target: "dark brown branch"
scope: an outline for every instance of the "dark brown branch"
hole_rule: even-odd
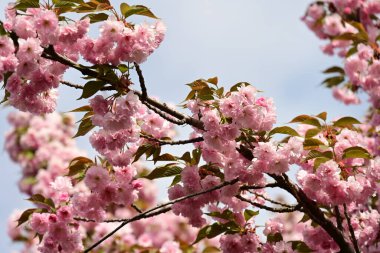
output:
[[[44,58],[59,62],[63,64],[71,67],[80,71],[83,75],[87,75],[104,81],[108,83],[112,86],[114,90],[117,90],[116,87],[119,87],[120,80],[115,80],[107,78],[99,75],[99,73],[89,68],[90,67],[79,64],[59,54],[55,51],[53,46],[48,46],[50,47],[45,48],[42,55]],[[141,101],[150,105],[161,111],[166,113],[179,120],[177,122],[183,122],[192,126],[199,129],[204,130],[203,122],[183,114],[175,110],[168,107],[168,106],[148,97],[145,98],[143,94],[139,91],[131,90],[133,93],[139,97]]]
[[[301,206],[299,204],[295,206],[287,208],[276,208],[263,205],[249,200],[239,195],[236,195],[235,197],[242,201],[246,202],[256,207],[269,211],[279,213],[286,213],[290,212],[299,211],[301,210]]]
[[[340,207],[336,206],[334,208],[334,214],[336,218],[337,226],[340,231],[343,231],[342,220],[342,218],[340,214],[339,208]]]
[[[279,175],[271,174],[267,174],[275,180],[279,187],[285,190],[291,194],[297,201],[302,207],[302,211],[306,214],[316,223],[322,227],[339,246],[342,252],[349,253],[355,253],[351,246],[346,240],[344,235],[331,221],[326,218],[324,214],[318,206],[316,202],[307,197],[303,190],[295,184],[290,181],[286,174]],[[251,160],[254,158],[252,152],[243,152],[239,151],[246,159]]]
[[[151,213],[147,213],[145,212],[135,216],[132,218],[124,221],[117,227],[94,244],[85,250],[84,249],[84,253],[90,252],[92,250],[98,246],[114,234],[123,227],[129,223],[139,220],[155,216],[160,214],[165,213],[171,210],[171,207],[167,207]]]
[[[142,94],[141,95],[141,100],[144,101],[145,101],[148,96],[147,93],[147,89],[145,83],[144,77],[141,70],[140,66],[135,62],[134,63],[136,70],[136,72],[139,78],[139,81],[141,89]]]
[[[102,238],[90,247],[83,252],[86,253],[93,249],[99,245],[119,230],[127,224],[134,221],[154,216],[168,211],[171,210],[171,205],[194,197],[200,195],[208,193],[222,188],[228,185],[232,185],[238,182],[238,178],[237,178],[230,181],[226,181],[216,186],[209,189],[181,197],[176,199],[157,206],[142,213],[137,215],[132,218],[124,220],[117,220],[120,221],[124,221],[119,226],[109,233]],[[88,220],[79,218],[77,218],[77,220],[84,221],[88,221],[92,222],[92,220]],[[166,207],[169,206],[170,204],[170,207]]]
[[[136,204],[131,204],[131,207],[139,213],[142,213],[142,210],[135,205]]]
[[[192,143],[201,142],[204,140],[203,137],[200,137],[191,139],[175,141],[171,141],[158,139],[151,136],[146,135],[144,134],[140,134],[140,136],[151,141],[157,142],[160,146],[169,145],[181,145],[188,144]]]
[[[241,192],[242,191],[247,190],[255,190],[267,188],[273,188],[278,187],[280,186],[276,183],[272,183],[262,186],[255,186],[245,185],[240,187]]]
[[[63,80],[62,80],[59,82],[69,87],[71,87],[77,89],[81,89],[83,90],[84,88],[85,87],[77,84],[76,84]],[[102,91],[109,91],[116,90],[111,86],[107,86],[100,89]]]
[[[347,221],[348,226],[352,243],[353,243],[355,250],[356,253],[360,253],[360,251],[357,240],[355,236],[354,230],[352,226],[350,216],[348,215],[347,208],[346,204],[343,204],[344,210],[344,214]]]
[[[160,116],[166,120],[174,124],[179,125],[184,125],[185,123],[185,121],[183,120],[179,120],[170,116],[169,116],[165,113],[158,109],[154,107],[145,101],[143,101],[143,104]]]
[[[297,185],[293,184],[285,174],[281,175],[267,174],[277,181],[281,188],[287,191],[296,198],[297,202],[302,205],[302,211],[308,215],[314,222],[321,226],[340,247],[341,252],[354,253],[354,251],[351,246],[346,240],[343,233],[329,220],[326,218],[324,214],[318,206],[317,203],[307,197],[307,195]]]
[[[264,195],[253,192],[253,194],[260,198],[261,198],[273,204],[279,205],[282,206],[289,208],[293,208],[294,206],[279,202],[269,198],[265,197]]]

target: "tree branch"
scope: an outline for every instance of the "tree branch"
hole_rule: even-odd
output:
[[[194,197],[200,195],[214,191],[222,188],[228,185],[232,185],[238,182],[238,178],[232,180],[224,182],[212,188],[195,193],[181,197],[176,199],[157,206],[148,210],[137,215],[132,218],[123,220],[116,220],[118,221],[122,221],[122,223],[112,231],[103,237],[83,252],[86,253],[93,249],[99,245],[119,230],[127,224],[132,222],[138,220],[154,216],[171,210],[171,206],[167,207],[168,206]],[[76,218],[76,220],[82,221],[86,221],[92,222],[92,220],[88,220],[80,218]]]
[[[117,87],[119,87],[120,79],[115,80],[107,78],[99,75],[99,73],[93,70],[86,66],[77,63],[61,55],[55,51],[53,46],[49,46],[44,49],[42,56],[44,58],[59,62],[64,65],[69,66],[80,71],[83,75],[87,75],[104,81],[110,84],[113,88],[113,90],[117,90]],[[183,114],[175,110],[168,107],[168,106],[148,97],[144,97],[144,96],[140,91],[131,90],[134,94],[138,96],[140,100],[152,106],[161,111],[166,113],[179,120],[177,123],[180,122],[183,124],[185,123],[199,129],[204,130],[203,122]],[[142,84],[145,85],[145,83]],[[159,115],[162,116],[162,114]]]
[[[355,236],[354,230],[352,226],[350,216],[348,215],[347,208],[346,204],[343,204],[344,210],[344,214],[347,221],[348,226],[351,238],[351,240],[354,246],[355,250],[356,253],[360,253],[360,251],[357,240]]]
[[[145,83],[144,77],[141,70],[140,66],[135,62],[134,63],[135,67],[137,75],[138,75],[142,94],[141,95],[141,101],[145,101],[148,95],[147,94],[147,89]]]
[[[160,146],[169,145],[181,145],[193,143],[201,142],[204,140],[203,137],[199,137],[185,140],[171,141],[158,139],[148,135],[142,134],[140,134],[141,137],[151,141],[157,142]]]
[[[275,208],[256,203],[245,198],[239,195],[236,195],[235,197],[242,201],[246,202],[256,207],[269,211],[279,213],[286,213],[290,212],[299,211],[301,210],[301,208],[300,204],[297,205],[292,207],[286,208]]]

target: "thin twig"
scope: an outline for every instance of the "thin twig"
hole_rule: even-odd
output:
[[[186,123],[185,120],[179,120],[167,115],[167,114],[158,109],[154,107],[150,104],[145,101],[143,103],[151,110],[153,111],[160,116],[166,120],[174,124],[179,125],[184,125]]]
[[[355,250],[356,253],[360,253],[360,251],[357,240],[355,236],[354,230],[352,226],[350,216],[348,215],[347,208],[346,204],[343,204],[344,210],[344,214],[347,221],[347,222],[349,229],[351,240],[354,246]]]
[[[271,184],[267,184],[262,186],[255,186],[245,185],[241,187],[240,188],[241,191],[248,190],[257,190],[267,188],[272,188],[279,187],[279,184],[275,183],[269,183]]]
[[[140,134],[141,137],[151,141],[157,142],[160,146],[169,145],[181,145],[193,143],[201,142],[204,140],[203,137],[199,137],[185,140],[171,141],[159,139],[153,137],[148,135],[142,134]]]
[[[77,84],[72,83],[64,80],[62,80],[59,82],[69,87],[71,87],[77,89],[82,89],[83,91],[84,87],[84,86]],[[115,90],[114,87],[110,86],[107,86],[100,89],[102,91],[110,91]]]
[[[90,251],[98,246],[114,234],[123,227],[129,223],[142,219],[143,219],[151,217],[167,212],[171,210],[171,207],[168,207],[151,213],[147,213],[145,212],[135,216],[132,218],[124,221],[117,227],[109,233],[103,237],[91,246],[85,250],[84,249],[84,253],[90,252]]]
[[[75,62],[56,52],[53,46],[50,46],[46,48],[45,47],[42,57],[55,61],[59,62],[63,64],[71,67],[78,70],[84,75],[90,76],[104,81],[108,83],[112,86],[114,90],[117,90],[116,87],[119,87],[120,79],[115,80],[101,76],[98,72],[91,69],[87,66],[82,65]],[[168,107],[168,106],[148,97],[145,98],[143,94],[139,91],[131,90],[134,94],[138,96],[141,100],[149,104],[157,109],[162,111],[166,113],[179,120],[179,122],[183,122],[188,124],[199,129],[204,130],[203,122],[183,114],[175,110]]]
[[[301,210],[301,206],[299,204],[290,208],[275,208],[267,206],[257,203],[256,203],[245,198],[239,195],[236,195],[235,197],[242,201],[246,202],[252,205],[261,209],[262,209],[273,212],[280,213],[285,213],[297,211]]]
[[[339,208],[340,207],[336,206],[334,208],[335,217],[336,217],[337,226],[339,230],[343,231],[342,220],[341,214],[340,213]]]
[[[135,67],[137,75],[138,75],[142,94],[141,96],[141,100],[144,101],[145,101],[148,95],[147,94],[147,89],[145,83],[144,77],[141,70],[140,66],[135,62],[134,63]]]
[[[137,215],[129,219],[123,220],[122,224],[121,224],[112,231],[106,235],[90,247],[83,252],[86,253],[93,249],[99,245],[127,224],[131,222],[160,214],[168,211],[171,210],[171,205],[194,197],[200,195],[205,194],[224,187],[228,185],[232,185],[238,182],[238,178],[237,178],[230,181],[226,181],[216,186],[209,189],[181,197],[176,199],[157,206]],[[85,221],[87,220],[83,220],[81,221]],[[170,207],[166,207],[169,206],[170,204]]]
[[[138,207],[134,204],[131,204],[131,207],[139,213],[140,213],[144,212]]]
[[[258,196],[258,197],[263,199],[273,204],[279,205],[285,207],[289,208],[293,208],[294,206],[279,202],[272,199],[268,198],[261,194],[254,192],[252,193],[257,196]]]

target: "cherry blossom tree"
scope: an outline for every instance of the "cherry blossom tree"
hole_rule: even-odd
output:
[[[9,236],[24,245],[23,252],[171,252],[378,252],[380,236],[379,192],[380,168],[379,148],[380,50],[378,44],[380,37],[380,2],[369,0],[341,0],[317,1],[310,4],[302,20],[318,37],[329,42],[321,49],[328,54],[342,57],[342,67],[334,66],[325,70],[329,77],[322,83],[333,90],[333,96],[348,105],[361,103],[356,93],[363,91],[369,96],[370,108],[363,122],[349,116],[330,121],[326,111],[315,115],[299,115],[290,120],[289,125],[275,127],[276,109],[273,99],[262,96],[258,89],[246,82],[237,83],[229,89],[220,86],[217,77],[199,79],[187,84],[189,92],[182,105],[185,111],[160,101],[149,93],[141,65],[158,48],[164,39],[166,27],[147,6],[123,4],[114,8],[108,0],[55,0],[49,1],[19,0],[7,6],[5,20],[0,23],[0,77],[5,92],[3,102],[21,110],[9,115],[8,120],[13,129],[7,134],[5,147],[11,158],[20,165],[23,174],[18,187],[36,207],[12,214],[9,223]],[[77,127],[71,114],[56,113],[57,89],[61,84],[81,91],[81,98],[88,104],[71,111],[84,114]],[[168,191],[169,202],[158,202],[155,180],[160,178],[172,178]],[[74,138],[87,135],[98,156],[90,157],[77,147]],[[255,218],[262,209],[273,213],[261,234]],[[70,69],[78,71],[85,81],[77,84],[67,81],[65,73]],[[193,130],[188,139],[176,139],[176,126],[187,126]],[[165,146],[187,145],[188,151],[179,156],[168,153]],[[268,194],[268,188],[289,194],[289,199],[277,199]],[[129,20],[132,15],[145,16],[151,23],[134,24]],[[87,32],[99,26],[98,38],[91,37]],[[110,96],[100,95],[106,90]],[[295,170],[296,177],[288,176]]]

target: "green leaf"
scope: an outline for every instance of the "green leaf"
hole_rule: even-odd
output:
[[[298,123],[311,125],[315,126],[319,128],[321,127],[321,125],[318,119],[308,115],[300,115],[292,119],[289,123]]]
[[[231,211],[227,209],[225,210],[221,213],[220,212],[216,212],[206,213],[208,216],[213,217],[220,218],[226,220],[234,220],[234,213]]]
[[[228,229],[228,227],[218,223],[213,223],[215,224],[205,226],[199,231],[196,239],[193,244],[195,244],[202,240],[203,239],[207,238],[210,239],[215,237],[227,231]]]
[[[95,163],[90,159],[85,157],[77,157],[73,159],[72,159],[68,167],[69,172],[68,172],[67,176],[75,176],[79,174],[82,175],[84,175],[85,171]]]
[[[163,154],[153,159],[155,163],[158,161],[177,161],[177,157],[174,156],[168,153],[164,153],[166,154]]]
[[[253,217],[258,215],[259,213],[259,211],[255,211],[247,209],[245,210],[244,211],[244,215],[245,221],[247,221],[251,219]]]
[[[78,130],[74,137],[73,138],[86,135],[89,132],[95,127],[92,123],[91,118],[87,118],[83,120],[82,120],[78,128]]]
[[[220,249],[216,247],[212,246],[209,246],[205,248],[202,252],[203,253],[219,253],[220,251]]]
[[[83,112],[92,111],[92,107],[88,105],[86,105],[72,110],[69,112]]]
[[[309,253],[314,251],[308,247],[305,242],[301,241],[288,241],[292,243],[292,249],[296,251],[296,252],[303,253]]]
[[[84,16],[81,18],[82,20],[88,17],[89,19],[90,17],[90,23],[95,23],[103,21],[108,19],[109,15],[105,13],[98,13],[94,14],[88,14]]]
[[[345,72],[343,68],[336,66],[332,66],[334,67],[331,67],[323,71],[323,73],[327,74],[330,73],[339,73],[343,75],[345,74]]]
[[[323,158],[327,158],[332,159],[333,157],[333,153],[330,151],[321,152],[317,150],[311,150],[305,158],[305,161],[316,158],[320,157]]]
[[[184,161],[188,164],[191,164],[192,159],[191,158],[190,152],[186,152],[181,156],[183,157],[178,158]]]
[[[198,165],[200,161],[201,155],[201,151],[198,147],[196,150],[195,148],[192,152],[191,166],[192,165]]]
[[[124,74],[125,73],[129,70],[128,66],[124,64],[120,64],[117,66],[120,71],[120,72]]]
[[[169,164],[155,168],[150,174],[144,177],[151,180],[159,178],[175,176],[175,175],[179,175],[182,171],[182,168],[180,167],[175,163],[176,164]]]
[[[240,82],[234,85],[230,88],[230,92],[239,91],[237,90],[241,87],[249,86],[250,84],[246,82]]]
[[[351,56],[356,53],[358,52],[356,51],[358,51],[356,46],[354,46],[348,50],[345,57],[347,58]]]
[[[315,157],[314,164],[313,168],[315,172],[323,162],[324,163],[330,160],[331,160],[331,158],[325,157],[317,157],[316,159]]]
[[[358,158],[371,159],[372,157],[370,153],[365,149],[361,147],[357,146],[353,146],[355,147],[351,147],[344,150],[343,153],[342,157],[343,159],[350,158]]]
[[[150,9],[145,6],[141,5],[133,5],[131,6],[125,3],[120,4],[120,8],[122,15],[126,18],[133,15],[140,15],[145,16],[156,19],[158,18],[150,11]]]
[[[340,127],[350,127],[355,124],[361,124],[361,122],[356,119],[352,117],[344,117],[342,118],[341,118],[333,123],[333,126]]]
[[[207,79],[207,82],[212,84],[217,85],[218,83],[218,77],[215,77]]]
[[[49,198],[46,198],[40,194],[37,194],[33,195],[29,198],[27,200],[32,202],[36,204],[43,205],[53,210],[55,209],[55,206],[53,200]]]
[[[326,145],[323,142],[317,139],[311,138],[307,138],[306,140],[305,138],[303,145],[305,150],[306,149],[312,149],[317,148],[322,145]]]
[[[315,116],[323,120],[324,121],[326,121],[327,117],[327,112],[322,112],[317,115]]]
[[[82,94],[80,98],[78,99],[88,98],[94,95],[95,94],[104,87],[106,83],[103,81],[89,81],[84,85]]]
[[[150,150],[154,148],[154,145],[150,144],[144,144],[138,148],[135,154],[134,153],[135,158],[133,162],[135,162],[144,154]]]
[[[15,9],[17,10],[26,11],[26,9],[31,8],[38,8],[40,7],[39,2],[39,0],[19,0],[16,2]]]
[[[181,175],[179,175],[181,174],[177,175],[174,177],[172,182],[169,187],[171,187],[179,183],[180,181],[181,183]]]
[[[307,130],[305,134],[305,138],[311,138],[317,135],[321,132],[321,129],[316,128],[312,128],[312,129]]]
[[[340,84],[345,80],[344,76],[333,76],[335,77],[330,77],[325,79],[325,80],[321,83],[326,85],[326,87],[331,88]]]
[[[0,22],[0,36],[8,35],[7,34],[7,33],[5,29],[4,30],[3,22]]]
[[[30,208],[32,209],[28,209],[24,211],[21,215],[18,220],[18,224],[17,227],[21,225],[27,221],[28,221],[29,217],[34,213],[40,213],[44,211],[44,209],[36,208]]]
[[[275,243],[278,242],[283,241],[283,237],[282,237],[281,233],[274,233],[276,234],[271,234],[267,235],[267,241],[271,243]]]
[[[281,127],[277,127],[271,130],[268,134],[268,136],[271,136],[275,134],[285,134],[293,136],[299,136],[298,132],[292,128],[287,126],[283,126]]]

